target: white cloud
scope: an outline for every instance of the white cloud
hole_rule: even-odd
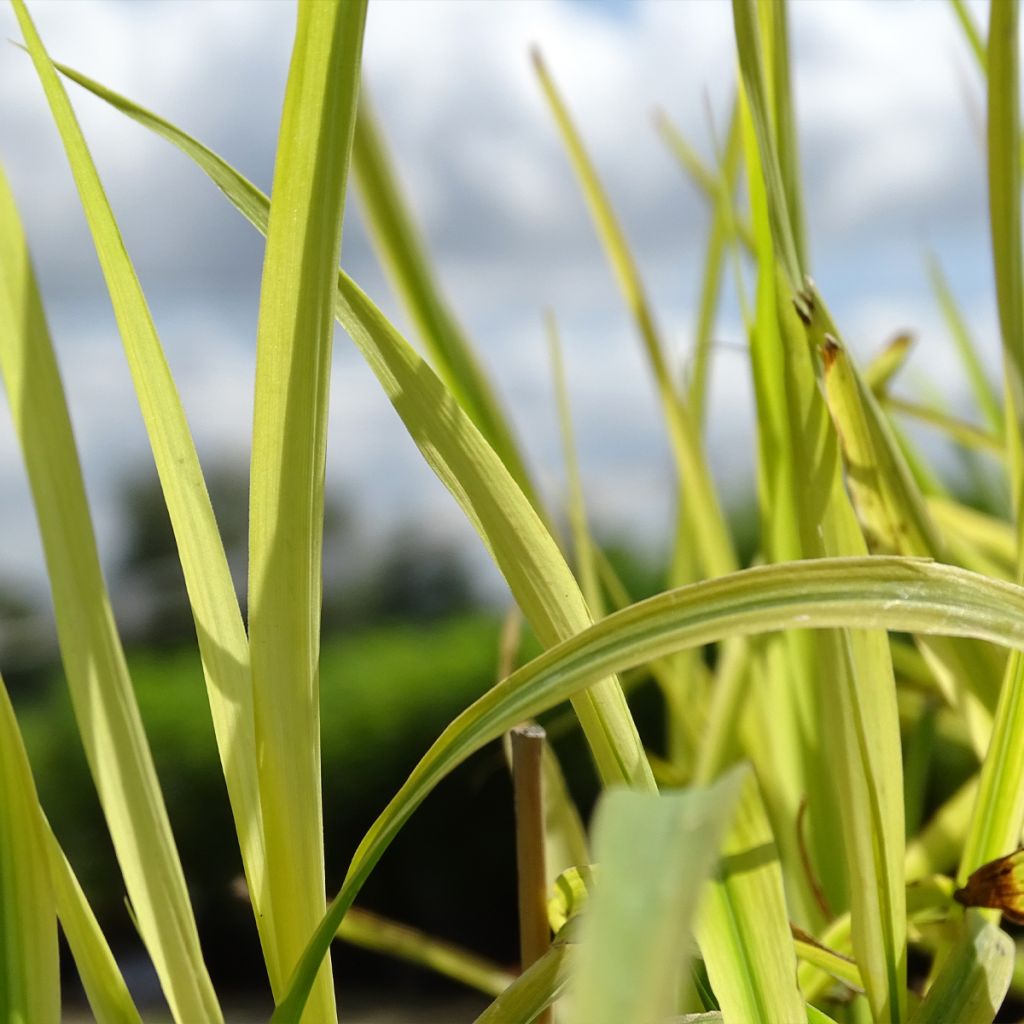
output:
[[[678,361],[686,357],[707,213],[651,127],[651,109],[660,104],[702,152],[710,153],[707,106],[721,133],[735,74],[728,3],[714,2],[599,5],[558,0],[477,4],[391,0],[371,4],[364,65],[395,160],[454,306],[476,340],[544,478],[557,489],[561,467],[540,319],[544,307],[554,305],[563,328],[583,460],[598,517],[620,525],[633,518],[645,536],[663,529],[671,505],[671,473],[649,374],[528,61],[528,46],[539,44],[614,201]],[[834,0],[792,4],[793,60],[816,276],[857,351],[868,351],[897,328],[926,324],[929,336],[939,338],[919,258],[926,241],[939,251],[987,350],[994,352],[982,165],[962,87],[974,70],[947,5]],[[246,449],[261,242],[187,160],[78,89],[71,93],[160,326],[202,454]],[[184,125],[268,188],[294,19],[289,3],[53,1],[31,7],[52,54]],[[63,156],[28,59],[14,51],[0,65],[0,151],[20,202],[66,374],[90,486],[107,541],[114,543],[112,481],[146,451],[92,249]],[[366,520],[378,526],[417,514],[467,537],[457,510],[430,475],[346,338],[338,337],[329,479],[366,495]],[[709,428],[716,471],[728,489],[751,481],[752,419],[746,357],[726,350],[713,380]],[[15,523],[0,551],[0,572],[22,559],[32,529],[26,494],[12,483],[10,436],[0,436],[4,523]],[[347,218],[345,265],[391,313],[394,309],[356,216]],[[929,362],[944,386],[958,387],[955,364],[929,350]],[[1,8],[0,31],[19,36],[9,8]],[[741,340],[733,310],[719,334]]]

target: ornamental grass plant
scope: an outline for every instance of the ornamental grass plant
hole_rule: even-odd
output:
[[[940,268],[932,267],[938,300],[957,340],[983,427],[894,397],[905,339],[858,367],[813,280],[805,236],[797,126],[789,70],[789,11],[783,0],[733,0],[738,92],[720,154],[707,165],[667,120],[658,127],[712,210],[691,373],[679,380],[634,260],[556,75],[535,52],[535,72],[648,363],[671,448],[678,500],[664,593],[634,603],[591,533],[578,472],[555,314],[547,320],[570,487],[567,510],[545,505],[510,419],[443,294],[359,79],[366,0],[300,0],[270,198],[187,132],[49,56],[23,0],[11,0],[31,59],[66,152],[109,293],[180,555],[247,892],[277,1023],[338,1020],[331,961],[335,938],[399,955],[458,978],[495,999],[478,1021],[650,1024],[666,1021],[988,1023],[1022,997],[1023,959],[1008,931],[1024,914],[1024,661],[1024,268],[1022,264],[1018,12],[1017,0],[993,0],[986,34],[958,0],[950,5],[987,81],[986,145],[992,250],[1003,358],[1002,385],[988,381]],[[479,535],[544,653],[517,669],[506,656],[501,680],[442,731],[358,845],[339,893],[325,894],[318,679],[327,407],[335,320],[365,359],[415,444]],[[35,503],[67,686],[134,920],[174,1020],[184,1024],[222,1021],[97,553],[70,419],[27,244],[9,187],[0,176],[0,369]],[[82,89],[183,151],[266,240],[259,311],[250,487],[247,622],[243,618],[185,414],[143,293],[66,90]],[[353,906],[380,857],[426,796],[474,752],[507,736],[516,800],[521,969],[513,972]],[[44,1024],[61,1019],[58,929],[63,935],[97,1021],[139,1022],[140,1013],[39,800],[11,702],[0,688],[0,1022]],[[721,280],[736,275],[756,402],[759,553],[743,566],[706,461],[707,382]],[[928,420],[966,449],[995,453],[1013,499],[1010,520],[988,516],[954,499],[902,428],[907,416]],[[351,176],[380,257],[416,331],[415,348],[338,264]],[[585,831],[552,749],[531,721],[568,701],[605,791]],[[620,674],[646,666],[663,694],[667,754],[650,755],[632,717]],[[973,761],[973,775],[925,816],[924,783],[947,744],[959,744]]]

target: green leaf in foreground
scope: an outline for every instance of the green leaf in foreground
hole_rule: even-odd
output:
[[[664,593],[612,615],[538,657],[481,697],[445,730],[365,836],[351,862],[343,888],[332,903],[291,982],[289,994],[275,1012],[275,1022],[296,1022],[323,954],[346,911],[381,855],[428,793],[458,764],[516,723],[541,713],[611,671],[621,671],[675,652],[735,636],[786,629],[849,628],[969,636],[1007,646],[1024,648],[1024,588],[928,561],[876,556],[864,558],[824,559],[758,567]]]
[[[49,333],[16,208],[5,179],[0,179],[0,365],[33,496],[48,569],[62,659],[83,745],[142,936],[174,1015],[191,1023],[220,1019],[220,1010],[204,964],[187,890],[103,579],[73,435]],[[22,2],[14,7],[67,148],[98,243],[107,251],[126,256],[74,114]],[[113,271],[123,286],[132,276],[123,263]]]
[[[704,883],[715,862],[748,769],[740,768],[730,772],[710,786],[661,795],[615,790],[607,791],[596,809],[593,827],[593,847],[602,871],[581,922],[579,963],[573,979],[570,1020],[579,1024],[644,1024],[675,1012],[680,980],[688,962],[688,946],[691,924]]]
[[[300,4],[279,136],[258,319],[249,519],[249,635],[269,902],[274,918],[277,961],[272,970],[276,979],[289,974],[325,907],[318,676],[326,435],[333,326],[333,287],[341,241],[343,207],[356,114],[366,0]],[[335,1001],[330,966],[326,963],[317,983],[314,1020],[333,1018]]]
[[[1016,521],[1018,581],[1024,568],[1024,437],[1024,266],[1022,254],[1020,122],[1019,113],[1019,4],[998,2],[991,4],[988,59],[988,148],[990,220],[1008,411],[1006,435],[1012,498]],[[957,877],[961,884],[976,867],[1017,848],[1024,823],[1024,745],[1019,741],[1024,729],[1024,659],[1016,651],[1008,660],[998,702],[991,745],[982,767],[977,804]]]
[[[60,981],[55,907],[48,871],[40,840],[38,799],[29,764],[5,685],[0,679],[0,1019],[11,1024],[54,1024],[60,1020]]]
[[[364,356],[429,465],[459,503],[495,559],[519,605],[542,642],[550,646],[589,626],[591,618],[577,583],[551,535],[500,460],[425,361],[411,347],[351,279],[339,273],[335,313]],[[572,701],[603,780],[654,788],[651,770],[617,679],[601,680]],[[182,149],[191,157],[259,231],[266,232],[268,200],[256,187],[204,146],[169,123],[72,70],[59,65],[61,71],[104,100]]]

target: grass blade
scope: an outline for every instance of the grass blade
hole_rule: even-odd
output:
[[[776,5],[733,0],[733,12],[741,74],[750,116],[746,153],[759,262],[758,320],[755,336],[760,352],[756,369],[758,406],[774,410],[764,420],[765,477],[772,482],[767,525],[777,532],[766,550],[773,558],[865,554],[867,547],[844,487],[836,437],[821,398],[812,352],[820,341],[815,324],[828,315],[818,297],[806,291],[799,189],[793,155],[791,96],[785,71],[788,51],[785,12]],[[817,653],[795,660],[805,670],[805,693],[814,700],[810,681],[821,672],[837,682],[837,699],[818,704],[828,770],[834,781],[849,881],[854,946],[872,1011],[878,1021],[903,1021],[906,1013],[906,928],[903,872],[904,832],[899,724],[891,659],[884,635],[861,633],[825,634],[810,641]],[[838,843],[821,827],[833,811],[810,791],[811,809],[820,826],[812,834],[817,853],[816,866],[829,890],[828,865],[839,857]],[[820,760],[807,766],[811,772],[822,772]],[[795,511],[791,525],[784,509]]]
[[[354,282],[341,272],[338,281],[335,314],[360,349],[427,462],[452,493],[494,557],[516,599],[541,641],[549,646],[585,628],[592,621],[577,584],[552,537],[501,462],[433,372]],[[603,779],[653,788],[653,777],[618,681],[607,679],[573,702]],[[60,65],[60,71],[183,150],[201,167],[257,230],[266,233],[268,200],[259,190],[216,155],[176,127],[69,68]]]
[[[407,309],[440,377],[505,464],[506,468],[543,518],[543,508],[510,425],[469,342],[448,305],[433,272],[425,245],[404,199],[375,116],[364,89],[361,98],[353,146],[353,167],[375,248],[397,292]]]
[[[556,938],[543,957],[521,975],[476,1019],[475,1024],[529,1024],[536,1019],[567,989],[578,958],[578,949],[574,939],[566,935]]]
[[[390,842],[433,787],[467,757],[517,723],[541,713],[609,672],[621,671],[676,652],[730,637],[787,628],[875,630],[966,636],[1017,648],[1024,647],[1024,589],[952,567],[903,557],[874,556],[861,558],[823,559],[757,567],[671,591],[617,612],[546,652],[489,691],[449,726],[419,764],[364,838],[352,859],[343,888],[332,903],[291,982],[290,993],[275,1013],[275,1024],[297,1020],[310,984],[326,948],[351,902]]]
[[[930,254],[928,258],[928,268],[931,285],[968,377],[975,401],[992,433],[1001,437],[1004,429],[1003,413],[1000,401],[987,376],[976,348],[942,267],[935,256]]]
[[[573,979],[570,1021],[576,1024],[638,1024],[667,1017],[675,1010],[680,979],[687,965],[687,941],[705,879],[712,870],[740,794],[746,769],[735,769],[710,786],[661,795],[615,790],[605,793],[595,813],[592,842],[601,873],[581,922],[579,962]]]
[[[636,265],[610,204],[566,108],[538,52],[534,51],[533,60],[537,75],[566,147],[626,304],[635,321],[654,378],[681,484],[685,489],[690,519],[696,535],[690,539],[706,575],[713,576],[732,571],[738,564],[725,520],[700,445],[699,435],[691,413],[680,400]]]
[[[37,288],[11,194],[4,180],[0,186],[0,275],[6,298],[0,305],[0,363],[31,486],[45,552],[63,662],[85,750],[140,930],[176,1019],[197,1022],[220,1019],[220,1011],[204,965],[186,887],[103,580],[65,400]],[[16,0],[15,9],[62,135],[99,242],[106,250],[123,249],[72,111],[22,2]],[[112,272],[123,283],[129,271],[120,266]]]
[[[356,115],[365,10],[365,1],[300,4],[279,135],[259,309],[250,494],[249,549],[250,645],[269,904],[274,917],[278,976],[289,974],[325,909],[320,753],[318,673],[326,431],[333,328],[332,305],[351,147]],[[318,977],[311,1020],[335,1016],[333,983],[328,961]]]
[[[499,965],[472,952],[408,926],[353,906],[346,915],[337,932],[338,938],[353,945],[403,960],[443,975],[486,994],[498,997],[517,977]]]
[[[697,937],[710,979],[726,1022],[773,1020],[802,1021],[808,1013],[796,983],[797,963],[787,915],[782,873],[775,844],[754,776],[746,777],[735,819],[725,843],[719,875],[709,888],[698,917]]]
[[[873,396],[859,378],[845,349],[828,335],[824,351],[826,395],[846,463],[848,484],[860,521],[875,550],[920,557],[945,558],[945,546],[930,517],[927,506]],[[988,747],[1003,664],[994,653],[970,642],[943,638],[920,638],[919,645],[950,705],[963,716],[979,756],[983,758]]]
[[[81,982],[94,1017],[98,1024],[141,1024],[141,1018],[106,940],[79,884],[45,817],[40,812],[39,819],[57,912]]]
[[[0,909],[0,1019],[11,1024],[56,1024],[60,1019],[60,976],[54,898],[38,826],[40,814],[35,784],[6,687],[0,679]]]
[[[1024,433],[1024,285],[1021,246],[1021,172],[1019,98],[1019,9],[1016,3],[992,3],[990,14],[988,61],[988,147],[990,219],[1007,401],[1007,450],[1017,538],[1018,581],[1024,569]],[[961,883],[980,865],[1014,850],[1019,844],[1024,818],[1024,745],[1019,740],[1024,731],[1024,660],[1016,652],[1009,658],[998,705],[990,750],[982,766],[977,805],[957,876]]]

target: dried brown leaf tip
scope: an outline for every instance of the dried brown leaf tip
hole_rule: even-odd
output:
[[[954,898],[965,907],[982,907],[1000,910],[1011,922],[1024,925],[1024,847],[1008,855],[996,859],[981,866],[970,875],[964,887],[954,891]]]
[[[824,343],[822,346],[822,355],[826,372],[830,370],[841,350],[840,346],[836,339],[830,334],[826,333]]]

